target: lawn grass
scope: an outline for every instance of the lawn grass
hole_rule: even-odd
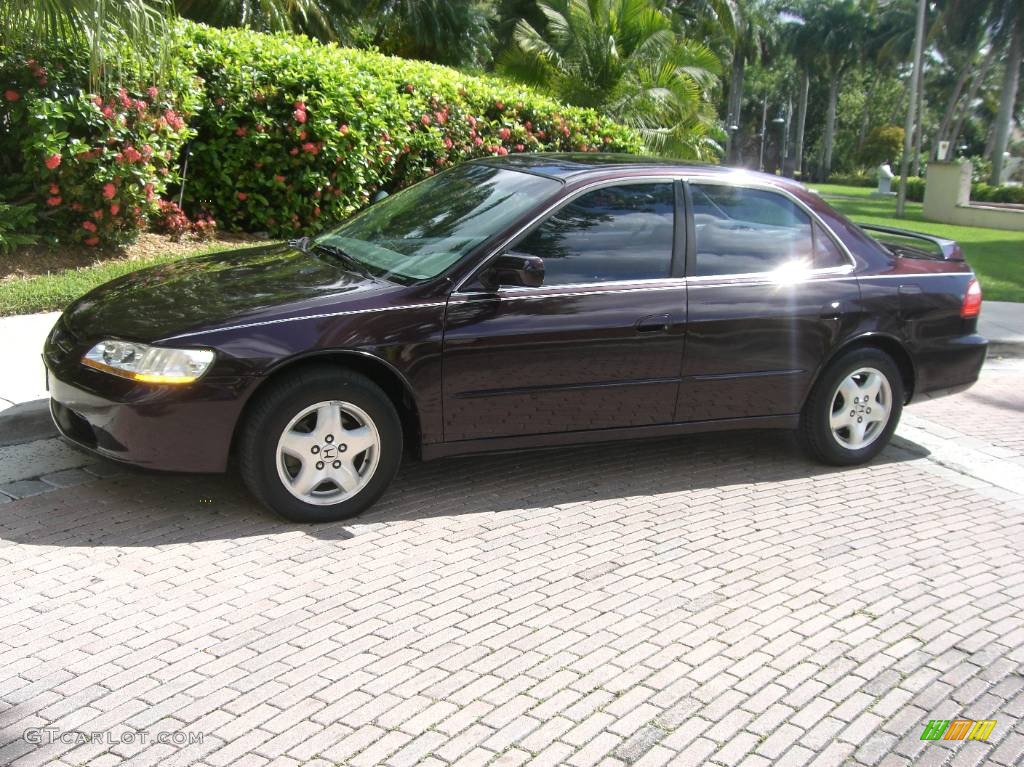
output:
[[[97,264],[45,274],[0,282],[0,316],[4,316],[58,310],[62,310],[73,301],[94,288],[119,276],[151,266],[176,260],[239,247],[251,247],[252,243],[235,245],[226,245],[221,243],[187,253],[160,254],[136,259],[119,259],[101,262]]]
[[[961,226],[924,221],[921,203],[907,202],[905,219],[895,219],[896,198],[871,197],[872,188],[810,183],[810,188],[819,191],[827,202],[856,222],[898,227],[955,240],[960,244],[969,263],[978,275],[986,299],[992,300],[1024,302],[1024,232]]]

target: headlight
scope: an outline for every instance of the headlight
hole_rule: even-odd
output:
[[[172,349],[116,340],[104,340],[93,347],[81,360],[82,364],[95,369],[140,382],[170,384],[186,384],[197,380],[210,366],[215,356],[213,350]]]

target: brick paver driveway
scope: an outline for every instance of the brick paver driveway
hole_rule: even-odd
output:
[[[1011,484],[1024,473],[1024,444],[1006,422],[1021,415],[1024,365],[987,368],[982,384],[960,398],[909,409],[906,438],[868,467],[835,471],[806,462],[783,434],[718,435],[411,465],[373,513],[349,523],[313,527],[283,524],[256,508],[232,480],[124,473],[0,505],[0,764],[186,764],[227,765],[596,764],[1015,764],[1024,754],[1024,501]],[[920,741],[928,719],[997,719],[988,743]]]

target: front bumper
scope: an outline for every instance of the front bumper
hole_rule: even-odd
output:
[[[107,458],[151,469],[187,472],[223,472],[227,466],[234,429],[253,382],[242,378],[204,379],[187,386],[138,384],[84,368],[69,375],[68,371],[55,371],[47,360],[47,372],[51,415],[62,436],[76,445]]]

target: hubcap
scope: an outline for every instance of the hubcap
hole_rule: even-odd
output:
[[[276,463],[280,480],[292,495],[308,504],[331,505],[351,498],[368,484],[378,464],[380,453],[380,437],[375,425],[367,413],[353,404],[340,401],[323,401],[304,409],[293,418],[280,436],[276,451]]]
[[[876,369],[865,367],[854,371],[839,384],[833,398],[830,416],[830,425],[833,436],[840,445],[849,449],[861,449],[873,443],[885,429],[891,413],[892,401],[891,387],[885,375]]]

